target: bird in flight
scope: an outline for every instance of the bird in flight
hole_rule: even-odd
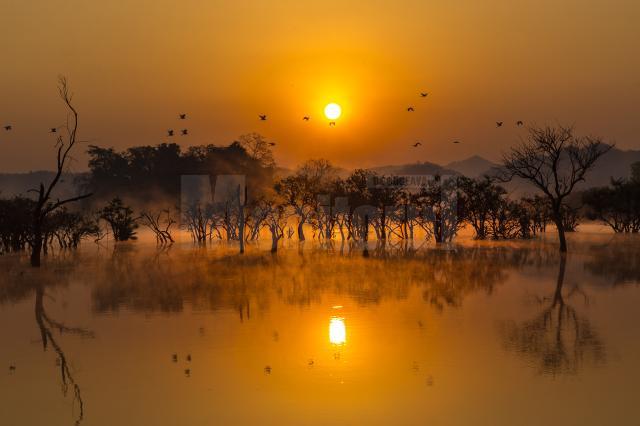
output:
[[[57,128],[53,127],[51,128],[50,129],[50,133],[57,133]]]
[[[407,108],[407,111],[410,112],[414,112],[414,107],[411,106]]]
[[[188,129],[184,129],[182,130],[181,131],[181,135],[188,135]]]
[[[498,121],[500,122],[496,122],[496,127],[502,127],[503,123],[502,121]]]
[[[459,144],[461,142],[457,140],[456,140],[452,142],[455,144]]]
[[[269,142],[269,146],[274,146],[277,144],[274,142]]]
[[[422,98],[426,98],[428,95],[428,93],[426,92],[421,92],[420,95]]]
[[[521,120],[517,121],[516,125],[517,123],[517,127],[518,125],[519,127],[523,126],[524,122],[523,124],[523,121],[519,121]]]
[[[310,119],[310,117],[308,116],[304,116],[303,119],[305,121],[309,121]]]
[[[181,120],[185,120],[187,116],[187,114],[183,113],[178,115]]]
[[[12,126],[10,125],[5,125],[4,128],[7,132],[8,131],[12,130]]]
[[[167,135],[170,137],[174,136],[174,131],[173,129],[169,129],[168,131],[167,129]]]
[[[260,120],[262,121],[266,121],[267,119],[267,115],[259,115]]]
[[[334,127],[335,127],[336,123],[337,122],[331,122],[330,121],[329,126]]]
[[[413,147],[416,148],[419,146],[423,145],[422,144],[421,142],[417,142],[413,144]]]

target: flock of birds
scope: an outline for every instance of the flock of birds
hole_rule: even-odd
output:
[[[189,132],[188,128],[184,128],[180,130],[180,135],[183,136],[188,136]],[[167,136],[172,137],[176,134],[174,129],[168,129],[167,132]],[[186,120],[187,118],[187,114],[185,113],[180,113],[178,117],[179,117],[180,120]]]
[[[261,121],[268,121],[268,114],[258,114],[258,119]],[[412,105],[406,108],[406,111],[410,113],[416,111],[416,107]],[[174,137],[175,133],[174,129],[168,129],[166,134],[170,137]],[[429,94],[428,92],[420,92],[419,94],[420,98],[427,98]],[[496,127],[499,128],[503,127],[505,121],[496,121]],[[517,127],[521,127],[525,124],[521,119],[515,122]],[[307,115],[302,116],[302,120],[307,122],[311,120],[311,116]],[[422,142],[417,142],[411,145],[413,148],[417,148],[423,145]],[[184,136],[188,135],[188,129],[181,129],[181,135]],[[179,118],[184,121],[187,117],[187,114],[181,113],[183,114],[179,114]],[[336,127],[336,121],[331,121],[328,123],[329,127]],[[458,140],[455,140],[451,143],[456,144],[462,143]],[[277,145],[274,142],[270,142],[268,145],[273,146]]]
[[[178,132],[182,136],[189,136],[189,128],[183,128]],[[173,129],[167,129],[167,137],[173,137],[178,133]],[[266,114],[258,114],[259,121],[268,121],[268,115]],[[187,120],[187,113],[180,113],[177,117],[181,120]],[[496,128],[501,128],[505,124],[504,121],[495,121]],[[4,126],[4,131],[9,131],[13,130],[13,127],[10,123]],[[410,113],[416,110],[415,106],[410,105],[405,110]],[[420,98],[427,98],[429,94],[428,92],[420,92],[419,94]],[[58,132],[59,127],[51,127],[49,132],[54,134]],[[410,146],[417,148],[423,145],[422,142],[416,142]],[[306,115],[301,118],[302,120],[307,122],[311,120],[311,116]],[[523,120],[519,120],[515,123],[517,127],[522,127],[524,124]],[[336,121],[331,121],[327,124],[331,127],[336,127]],[[460,144],[460,140],[453,140],[452,144]],[[268,144],[272,147],[276,145],[273,141]]]

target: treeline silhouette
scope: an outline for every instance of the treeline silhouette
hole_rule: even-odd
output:
[[[611,181],[611,185],[607,187],[592,188],[585,191],[582,195],[582,199],[586,207],[585,216],[590,219],[602,221],[608,225],[615,233],[638,233],[640,230],[640,162],[632,165],[631,175],[630,179],[626,180],[620,179]]]
[[[89,147],[89,172],[79,185],[83,195],[67,201],[82,200],[82,206],[70,209],[49,197],[45,203],[23,196],[0,200],[0,250],[5,253],[29,250],[33,253],[41,249],[45,254],[52,248],[76,248],[83,239],[101,240],[110,234],[116,242],[136,239],[136,229],[144,225],[154,233],[159,244],[173,244],[176,224],[189,232],[194,242],[201,243],[216,240],[237,241],[243,253],[245,242],[259,240],[263,233],[270,235],[272,252],[276,252],[283,239],[331,241],[335,239],[354,242],[424,239],[440,243],[451,242],[463,227],[469,226],[478,240],[530,239],[545,231],[551,222],[560,232],[560,248],[566,250],[563,233],[574,231],[581,219],[602,220],[617,232],[637,232],[640,227],[640,165],[634,165],[632,177],[625,181],[613,181],[610,187],[589,189],[577,197],[572,190],[600,156],[611,148],[597,140],[576,138],[568,127],[531,129],[529,140],[506,156],[504,169],[494,176],[471,178],[460,176],[385,176],[360,168],[346,176],[326,159],[308,160],[293,171],[278,169],[273,157],[273,143],[256,133],[244,135],[227,146],[201,145],[184,149],[175,144],[133,147],[118,153],[113,148]],[[541,190],[537,195],[513,199],[500,184],[514,177],[527,178]],[[185,175],[203,175],[211,190],[184,202],[181,183]],[[221,198],[218,189],[223,175],[241,175],[244,180],[237,185],[226,183]]]
[[[114,149],[90,146],[88,150],[90,172],[81,186],[94,194],[94,200],[107,200],[116,197],[124,198],[133,197],[140,203],[155,203],[159,200],[170,199],[177,200],[180,194],[181,175],[205,175],[212,176],[228,174],[246,176],[248,186],[255,191],[262,191],[262,187],[273,179],[275,162],[268,144],[259,134],[247,134],[227,146],[204,145],[188,147],[185,151],[176,143],[133,147],[117,153]],[[257,146],[265,149],[256,151]]]

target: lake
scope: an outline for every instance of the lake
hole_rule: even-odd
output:
[[[442,425],[636,425],[640,423],[637,385],[640,381],[640,237],[583,232],[570,236],[570,253],[563,262],[553,239],[512,242],[475,242],[468,239],[446,246],[394,243],[383,247],[371,241],[365,254],[362,246],[289,241],[273,256],[266,247],[249,245],[244,257],[223,243],[198,248],[184,241],[162,251],[149,242],[101,246],[86,244],[78,251],[50,256],[41,270],[29,269],[27,259],[13,255],[0,256],[0,415],[3,425]]]

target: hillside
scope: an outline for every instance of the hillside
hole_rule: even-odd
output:
[[[438,164],[425,161],[407,164],[378,166],[368,169],[382,175],[449,175],[460,174],[470,177],[477,177],[487,174],[493,174],[499,165],[477,155],[465,159],[452,162],[442,166]],[[611,179],[628,178],[630,174],[631,163],[640,162],[640,150],[622,150],[614,148],[599,160],[587,176],[586,181],[579,184],[576,189],[583,189],[596,186],[606,186],[610,184]],[[37,188],[40,182],[49,182],[53,176],[53,172],[45,171],[37,171],[26,173],[0,174],[0,197],[9,197],[19,194],[26,194],[28,190]],[[65,197],[76,194],[76,183],[84,174],[65,174],[59,186],[57,196]],[[517,194],[531,193],[535,190],[529,183],[517,180],[504,185],[511,192]],[[290,174],[291,170],[284,168],[280,168],[277,175],[284,176]],[[344,169],[339,169],[339,174],[342,178],[349,176],[350,170]]]
[[[24,173],[0,174],[0,197],[6,198],[18,195],[28,195],[29,190],[38,188],[41,182],[47,185],[54,177],[54,172],[48,171],[36,171]],[[76,184],[77,180],[83,176],[83,174],[67,173],[62,176],[54,194],[54,197],[66,198],[77,194]]]

